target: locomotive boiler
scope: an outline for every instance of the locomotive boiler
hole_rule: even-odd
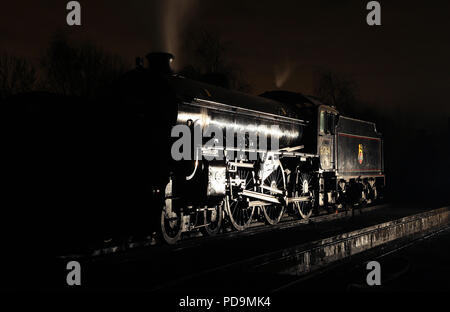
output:
[[[208,234],[215,234],[220,230],[224,217],[238,231],[248,227],[254,217],[264,219],[269,225],[279,222],[286,207],[291,206],[303,213],[307,210],[306,206],[314,204],[315,198],[313,187],[308,188],[308,183],[312,183],[312,175],[301,175],[300,167],[313,167],[318,155],[304,151],[303,132],[308,123],[300,118],[299,110],[292,106],[266,98],[231,91],[218,87],[187,79],[172,73],[169,66],[172,55],[163,53],[153,53],[148,55],[149,68],[139,68],[125,75],[119,84],[117,100],[137,107],[145,115],[155,116],[145,128],[148,142],[157,148],[147,150],[152,163],[158,164],[149,174],[151,187],[154,197],[154,205],[161,207],[160,228],[164,240],[170,243],[176,242],[183,232],[199,229]],[[174,126],[183,126],[189,130],[189,149],[182,152],[184,159],[174,159],[173,150],[177,140],[173,132]],[[199,140],[195,138],[196,130],[203,134],[211,127],[221,134],[212,137],[217,143],[212,147],[205,146],[206,141],[211,140],[211,136],[202,136]],[[168,162],[169,150],[171,154]]]

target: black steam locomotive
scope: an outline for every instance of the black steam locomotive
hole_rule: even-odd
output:
[[[92,101],[51,95],[39,100],[20,97],[9,102],[8,122],[11,133],[11,193],[22,199],[10,211],[22,214],[24,206],[29,208],[27,225],[20,224],[35,235],[48,229],[50,238],[60,237],[58,244],[80,243],[81,236],[89,243],[96,237],[103,239],[131,234],[139,236],[158,232],[167,243],[173,244],[181,238],[182,233],[197,230],[209,235],[217,234],[225,224],[239,231],[246,229],[255,219],[276,225],[286,212],[306,219],[323,208],[342,209],[356,204],[361,205],[378,199],[385,184],[383,161],[383,140],[374,123],[344,117],[333,107],[323,104],[313,97],[282,91],[267,92],[260,96],[254,96],[183,78],[170,70],[171,54],[151,52],[148,56],[148,69],[141,66],[123,75],[105,95]],[[266,149],[245,139],[239,143],[235,137],[216,138],[220,143],[211,148],[204,144],[207,138],[191,143],[191,148],[181,152],[191,155],[190,159],[174,160],[171,152],[177,139],[172,130],[176,124],[202,130],[213,124],[225,134],[229,129],[263,134],[269,145],[275,140],[279,143],[276,149]],[[219,153],[226,157],[208,160],[206,156]],[[32,209],[38,206],[46,209]]]
[[[362,204],[376,200],[384,186],[383,153],[383,140],[374,123],[344,117],[333,107],[323,104],[314,98],[290,92],[276,91],[256,96],[231,91],[178,76],[170,70],[171,54],[153,53],[148,55],[149,69],[139,68],[127,74],[121,81],[118,99],[124,103],[134,103],[144,115],[154,116],[143,137],[151,138],[154,152],[149,158],[153,164],[148,181],[153,197],[153,209],[160,211],[158,227],[165,241],[172,244],[180,239],[182,233],[198,229],[211,236],[219,232],[224,221],[228,222],[237,230],[245,230],[254,219],[262,219],[268,224],[278,224],[286,210],[307,219],[321,207],[335,206],[339,209],[349,205]],[[190,148],[191,160],[173,161],[169,154],[174,139],[171,135],[171,128],[176,125],[188,125],[192,130],[196,126],[204,130],[212,124],[221,129],[224,136],[214,150],[203,145],[204,140]],[[278,149],[269,151],[247,141],[240,145],[236,143],[236,138],[224,137],[229,129],[263,134],[270,140],[278,139]],[[218,154],[218,150],[226,156],[222,159],[205,160],[202,155]],[[251,159],[252,152],[258,156]]]

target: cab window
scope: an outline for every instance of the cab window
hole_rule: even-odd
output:
[[[334,135],[334,130],[336,123],[336,116],[333,114],[324,110],[320,112],[320,116],[319,125],[320,126],[319,131],[320,134],[330,134]]]
[[[327,113],[327,115],[328,115],[326,119],[328,120],[327,125],[328,129],[328,133],[330,133],[332,135],[336,134],[335,133],[334,128],[335,130],[335,121],[336,117],[335,115],[331,113]]]
[[[325,119],[326,112],[322,110],[320,113],[320,118],[319,122],[320,128],[320,134],[324,134],[325,132],[325,121],[326,117]]]

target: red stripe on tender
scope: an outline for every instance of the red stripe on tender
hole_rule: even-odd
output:
[[[337,133],[341,136],[351,137],[356,138],[362,139],[373,140],[381,141],[381,138],[364,137],[364,136],[351,135],[342,133]]]

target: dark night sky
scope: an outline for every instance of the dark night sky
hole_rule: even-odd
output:
[[[432,119],[446,124],[450,111],[448,92],[450,84],[450,1],[422,1],[415,5],[410,1],[380,1],[382,8],[382,27],[369,27],[366,23],[366,1],[343,0],[339,1],[267,0],[250,1],[238,0],[217,1],[189,0],[154,1],[150,0],[108,1],[80,1],[82,8],[82,26],[69,28],[66,24],[66,0],[31,1],[17,0],[8,4],[2,2],[0,25],[0,49],[38,60],[55,30],[59,28],[68,30],[73,40],[88,39],[105,49],[123,56],[131,65],[136,55],[144,55],[151,50],[166,49],[177,35],[182,38],[184,30],[198,26],[211,29],[221,34],[224,40],[230,43],[229,56],[232,61],[241,65],[254,94],[276,88],[274,69],[290,69],[290,74],[282,88],[311,94],[316,70],[325,68],[350,76],[358,83],[360,98],[372,105],[399,111],[408,111],[417,116],[440,116]],[[178,67],[185,62],[179,49],[175,49]]]

